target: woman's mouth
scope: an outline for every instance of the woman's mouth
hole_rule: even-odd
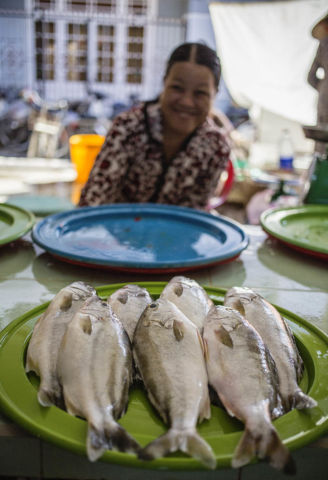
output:
[[[179,110],[174,110],[175,113],[179,118],[184,119],[188,119],[194,116],[195,115],[191,112]]]

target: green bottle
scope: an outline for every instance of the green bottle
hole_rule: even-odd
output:
[[[325,154],[321,155],[319,154],[315,154],[313,162],[310,167],[311,171],[309,177],[310,187],[306,196],[303,203],[310,204],[328,204],[328,146]]]

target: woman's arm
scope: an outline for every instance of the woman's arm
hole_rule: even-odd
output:
[[[95,206],[103,204],[115,203],[120,200],[121,193],[122,181],[126,173],[128,166],[127,142],[127,138],[129,134],[129,129],[125,118],[127,114],[121,115],[115,119],[108,133],[102,148],[95,161],[95,163],[90,173],[89,178],[81,193],[81,197],[78,206]]]
[[[317,50],[317,52],[309,72],[308,75],[308,82],[313,88],[318,89],[318,85],[320,81],[320,80],[316,75],[317,70],[321,67],[321,53],[320,44]]]

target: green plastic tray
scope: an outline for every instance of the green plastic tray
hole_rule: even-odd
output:
[[[328,206],[324,205],[303,205],[303,206],[283,208],[276,208],[267,210],[262,213],[260,221],[263,229],[270,235],[292,247],[296,247],[299,250],[305,253],[310,252],[317,253],[322,257],[328,256]]]
[[[86,442],[87,425],[85,421],[71,416],[56,407],[44,408],[37,401],[38,377],[33,374],[25,375],[24,362],[27,347],[35,322],[46,309],[48,302],[28,312],[11,323],[0,333],[0,406],[3,412],[24,428],[43,439],[81,455],[86,455]],[[318,402],[318,407],[305,411],[294,410],[273,422],[281,438],[290,450],[294,450],[312,442],[328,431],[328,338],[324,333],[301,318],[288,311],[278,307],[282,315],[286,318],[294,333],[305,365],[305,372],[300,386]],[[198,426],[198,431],[212,447],[217,459],[217,468],[229,467],[234,450],[241,437],[243,425],[220,408],[212,406],[212,415],[210,420],[204,422]],[[143,389],[140,385],[132,386],[128,410],[125,416],[119,421],[143,446],[163,433],[167,429],[151,406]],[[184,470],[200,470],[205,468],[199,461],[179,453],[150,462],[144,462],[137,459],[135,455],[106,451],[100,460],[117,464],[142,468]],[[147,288],[153,297],[157,298],[166,284],[165,282],[140,282],[139,285]],[[226,290],[208,287],[204,287],[212,299],[217,304],[222,304]],[[98,295],[105,299],[124,284],[117,284],[97,288]]]
[[[36,219],[33,213],[25,209],[15,206],[7,204],[0,204],[0,246],[4,245],[20,238],[24,235],[31,230],[35,223]]]

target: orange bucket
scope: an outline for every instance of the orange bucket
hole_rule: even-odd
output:
[[[97,156],[100,151],[106,137],[95,134],[80,134],[78,135],[74,135],[69,138],[70,152],[71,160],[73,164],[75,164],[77,172],[77,182],[84,183],[88,180],[89,174],[92,168],[94,163]]]

